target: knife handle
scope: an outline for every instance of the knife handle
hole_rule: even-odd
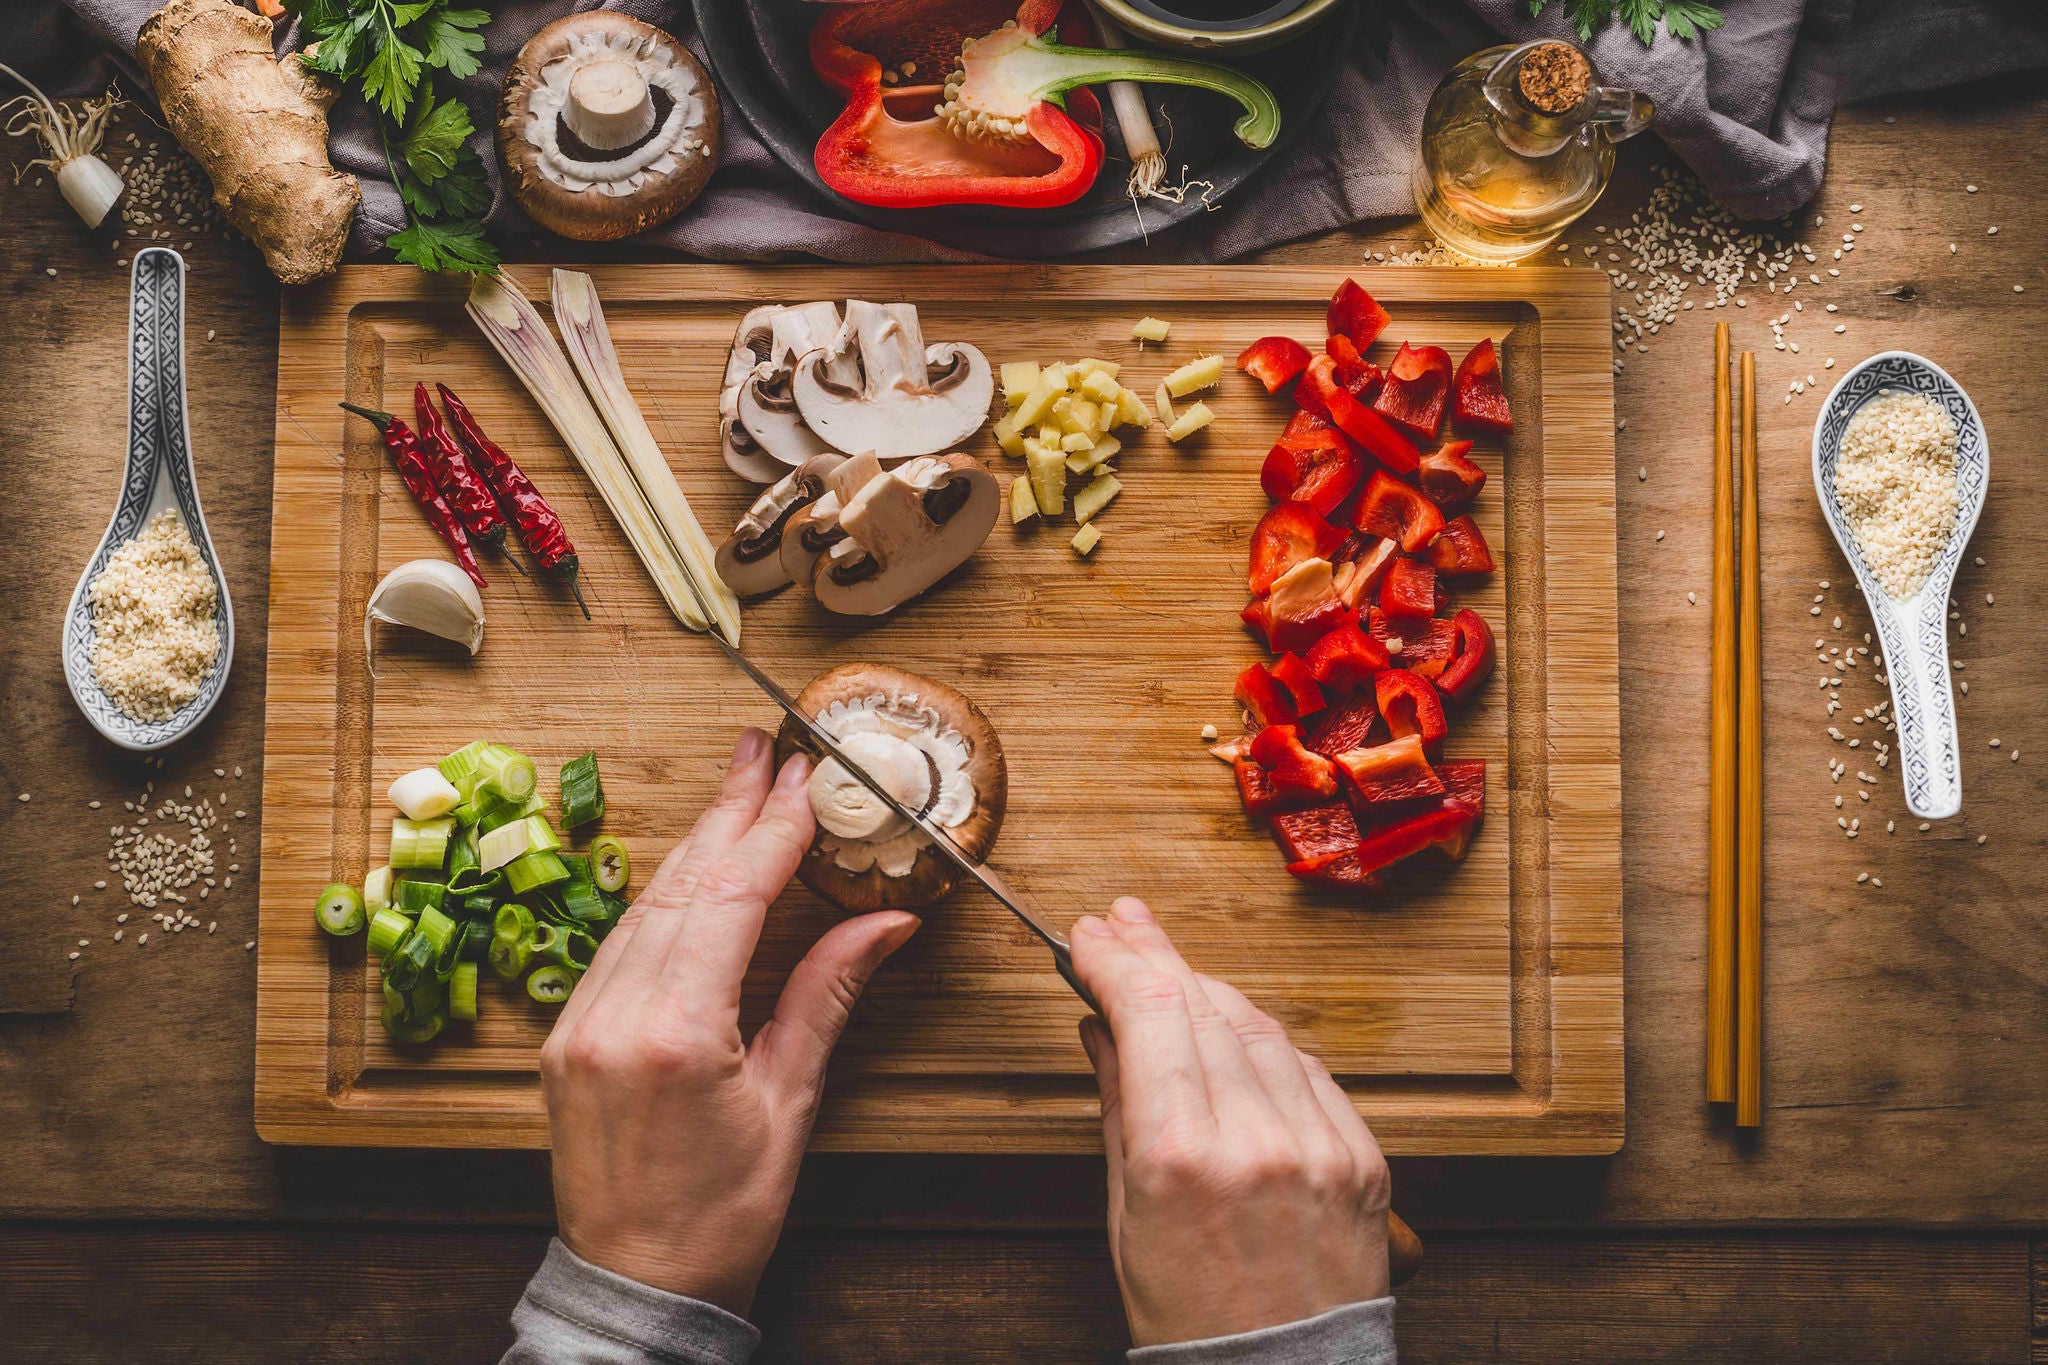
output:
[[[1092,1014],[1102,1015],[1103,1011],[1091,993],[1079,980],[1073,968],[1071,951],[1066,943],[1055,940],[1049,944],[1058,972]]]

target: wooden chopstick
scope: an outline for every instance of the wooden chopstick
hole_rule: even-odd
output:
[[[1741,449],[1741,582],[1739,645],[1737,875],[1737,960],[1738,964],[1736,1125],[1755,1128],[1761,1121],[1762,1012],[1761,913],[1762,869],[1762,745],[1759,510],[1757,428],[1754,354],[1745,350],[1741,356],[1743,427]]]
[[[1728,323],[1721,322],[1715,332],[1713,472],[1713,555],[1708,846],[1707,1003],[1706,1099],[1716,1103],[1734,1102],[1736,1083],[1736,815],[1737,793],[1736,569]]]

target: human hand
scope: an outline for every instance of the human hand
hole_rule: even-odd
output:
[[[1098,1074],[1108,1163],[1110,1245],[1134,1343],[1144,1346],[1230,1335],[1307,1318],[1389,1293],[1388,1240],[1389,1175],[1372,1134],[1322,1064],[1293,1046],[1283,1028],[1230,985],[1191,971],[1146,906],[1123,897],[1107,919],[1083,917],[1070,935],[1074,969],[1108,1016],[1083,1019],[1080,1037]]]
[[[815,828],[805,786],[810,764],[799,754],[774,773],[770,738],[751,727],[742,733],[719,796],[667,857],[601,947],[541,1050],[541,1072],[552,1134],[555,1197],[561,1238],[582,1259],[635,1280],[745,1315],[780,1231],[819,1101],[829,1056],[869,975],[919,927],[911,914],[886,911],[843,921],[827,932],[793,970],[768,1023],[746,1044],[737,1025],[742,983],[769,905],[794,874]]]

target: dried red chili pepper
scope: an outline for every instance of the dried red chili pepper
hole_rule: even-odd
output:
[[[575,550],[558,516],[516,462],[505,451],[485,435],[470,412],[444,383],[436,386],[459,444],[479,466],[501,505],[509,508],[513,526],[521,544],[543,569],[556,572],[567,582],[587,620],[591,617],[580,588],[579,561]]]
[[[502,550],[508,523],[486,481],[450,436],[423,383],[416,383],[414,399],[421,443],[427,455],[435,484],[473,539],[495,550]]]
[[[435,485],[427,457],[413,431],[393,415],[343,402],[340,406],[376,425],[403,481],[432,527],[449,546],[460,566],[479,588],[487,587],[464,526]]]

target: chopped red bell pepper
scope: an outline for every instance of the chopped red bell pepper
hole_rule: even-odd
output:
[[[1261,727],[1287,723],[1298,718],[1294,701],[1288,688],[1277,680],[1263,664],[1253,663],[1242,671],[1236,680],[1235,697]]]
[[[1307,450],[1348,440],[1327,419],[1327,414],[1319,413],[1298,405],[1278,440],[1278,444],[1291,450]]]
[[[1303,744],[1312,751],[1331,758],[1350,749],[1364,747],[1371,743],[1378,715],[1373,692],[1368,688],[1350,693],[1303,724]]]
[[[1298,564],[1311,558],[1327,558],[1345,541],[1343,529],[1334,527],[1303,502],[1282,501],[1270,508],[1257,525],[1251,537],[1249,587],[1253,593],[1265,593],[1284,574]]]
[[[1426,747],[1438,744],[1448,733],[1446,718],[1436,690],[1430,682],[1407,668],[1393,668],[1375,676],[1375,696],[1380,713],[1395,739],[1418,734]]]
[[[1371,637],[1381,642],[1393,657],[1395,665],[1432,680],[1438,676],[1456,653],[1456,633],[1453,621],[1439,618],[1395,620],[1376,608],[1369,608],[1366,628]],[[1397,651],[1392,643],[1398,640],[1400,645]]]
[[[1354,622],[1336,627],[1317,641],[1306,657],[1306,667],[1317,682],[1341,694],[1369,684],[1375,674],[1392,666],[1392,661],[1383,644],[1359,628]]]
[[[815,24],[808,45],[813,68],[825,83],[846,96],[847,105],[817,143],[813,161],[827,185],[857,202],[897,209],[968,203],[1040,208],[1069,204],[1090,189],[1104,160],[1100,104],[1089,90],[1069,91],[1060,105],[1040,99],[1025,113],[1025,138],[965,139],[933,112],[944,96],[941,81],[959,60],[964,42],[996,33],[1013,20],[1023,36],[1042,35],[1060,15],[1059,0],[893,0],[889,3],[836,6]],[[933,78],[920,84],[883,87],[882,71],[901,69],[907,61]]]
[[[1301,656],[1291,652],[1281,654],[1267,670],[1271,679],[1285,689],[1291,700],[1296,718],[1305,717],[1323,709],[1326,703],[1317,679]]]
[[[1446,513],[1455,512],[1470,504],[1485,484],[1486,471],[1466,456],[1473,442],[1467,440],[1452,440],[1445,442],[1434,451],[1421,457],[1417,477],[1423,491]]]
[[[1332,334],[1326,341],[1325,351],[1336,361],[1334,377],[1341,386],[1354,397],[1368,402],[1367,396],[1384,380],[1384,373],[1380,368],[1364,358],[1348,337],[1341,334]]]
[[[1365,895],[1379,891],[1383,884],[1378,874],[1366,871],[1354,849],[1326,861],[1316,860],[1287,864],[1287,871],[1308,884],[1354,895]]]
[[[1233,760],[1233,768],[1243,805],[1249,815],[1260,819],[1319,798],[1278,789],[1263,768],[1246,758]]]
[[[1502,431],[1511,431],[1513,423],[1501,376],[1498,356],[1491,337],[1483,339],[1472,348],[1458,365],[1455,377],[1454,417],[1456,421]]]
[[[1452,364],[1447,352],[1436,346],[1414,347],[1404,342],[1390,366],[1372,410],[1419,440],[1434,440],[1440,427],[1452,382]]]
[[[1266,336],[1255,341],[1237,356],[1237,367],[1259,380],[1270,395],[1297,378],[1308,365],[1311,353],[1300,342],[1281,336]]]
[[[1337,374],[1337,361],[1326,353],[1313,357],[1296,390],[1296,403],[1326,418],[1365,449],[1383,466],[1398,473],[1414,472],[1421,456],[1412,443],[1372,409],[1357,399],[1342,385]]]
[[[1344,608],[1342,602],[1333,595],[1328,601],[1308,610],[1275,618],[1269,596],[1254,598],[1240,613],[1241,622],[1256,632],[1261,641],[1274,653],[1309,650],[1325,633],[1355,616]]]
[[[1390,315],[1373,297],[1353,280],[1347,278],[1333,294],[1327,312],[1327,329],[1330,334],[1346,336],[1359,352],[1368,350],[1391,320]]]
[[[1273,833],[1290,863],[1321,864],[1355,851],[1360,836],[1356,819],[1348,803],[1335,801],[1292,812],[1277,814],[1270,820]]]
[[[1419,736],[1408,735],[1377,746],[1363,747],[1338,754],[1334,760],[1345,771],[1360,799],[1367,805],[1442,794],[1446,789],[1445,784],[1431,767]]]
[[[1266,770],[1274,786],[1282,792],[1303,793],[1326,797],[1339,790],[1336,769],[1331,760],[1304,747],[1300,729],[1291,723],[1265,727],[1253,738],[1249,758]]]
[[[1440,573],[1455,576],[1475,575],[1493,572],[1497,566],[1484,537],[1470,515],[1461,515],[1447,521],[1429,548],[1430,563]]]
[[[1261,469],[1261,487],[1275,501],[1291,501],[1304,504],[1324,518],[1337,509],[1357,484],[1363,471],[1363,459],[1357,447],[1333,428],[1326,433],[1330,440],[1299,450],[1277,443],[1270,451]]]
[[[1403,549],[1412,554],[1421,551],[1437,534],[1445,523],[1441,511],[1415,488],[1380,470],[1375,470],[1368,477],[1353,523],[1360,531],[1397,540]]]
[[[1348,609],[1356,610],[1363,600],[1375,591],[1399,548],[1397,541],[1382,537],[1354,534],[1339,551],[1333,566],[1334,580],[1338,594]]]
[[[1454,616],[1451,623],[1455,631],[1456,652],[1444,666],[1436,681],[1437,687],[1459,704],[1469,702],[1490,675],[1494,663],[1495,643],[1491,630],[1483,618],[1470,609],[1462,609]]]
[[[1376,873],[1400,861],[1433,849],[1456,861],[1463,857],[1479,824],[1479,817],[1460,805],[1440,801],[1436,807],[1363,834],[1357,852],[1362,874]]]
[[[1437,591],[1435,570],[1429,563],[1402,555],[1394,560],[1382,581],[1378,601],[1379,608],[1395,622],[1395,629],[1405,629],[1409,621],[1427,620],[1435,613]]]
[[[1462,760],[1444,760],[1435,765],[1435,771],[1446,787],[1444,801],[1462,806],[1476,817],[1483,817],[1485,802],[1485,783],[1487,763],[1483,758]]]

